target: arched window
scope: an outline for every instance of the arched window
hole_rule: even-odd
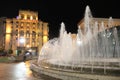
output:
[[[26,33],[26,37],[30,37],[30,32],[28,30]]]
[[[32,36],[35,37],[36,37],[36,32],[34,31],[32,31]]]
[[[19,34],[20,32],[20,36],[24,36],[24,31],[20,31]]]
[[[30,45],[29,44],[30,42],[30,38],[26,38],[26,44]]]

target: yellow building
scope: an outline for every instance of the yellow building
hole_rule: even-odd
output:
[[[42,45],[46,42],[48,41],[48,31],[49,33],[48,23],[46,22],[44,22],[40,20],[38,20],[38,12],[31,11],[27,10],[20,10],[19,13],[19,15],[15,18],[10,19],[6,18],[1,18],[0,21],[0,41],[1,39],[0,46],[2,47],[6,50],[12,49],[14,54],[16,54],[18,50],[21,50],[23,52],[30,49],[31,50],[35,52],[41,49]]]

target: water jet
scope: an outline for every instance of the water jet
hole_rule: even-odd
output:
[[[111,28],[112,20],[111,16],[108,24],[109,28],[107,28],[104,26],[104,22],[101,22],[101,24],[99,28],[98,27],[97,22],[93,23],[92,18],[93,18],[90,10],[89,6],[86,6],[85,14],[84,19],[84,29],[78,28],[78,31],[76,35],[76,38],[72,38],[71,33],[69,33],[65,30],[65,26],[64,23],[61,23],[60,36],[51,40],[48,41],[42,48],[39,55],[38,61],[32,63],[31,65],[31,69],[33,72],[37,72],[37,74],[44,74],[53,77],[61,79],[70,80],[114,80],[118,80],[120,79],[119,75],[120,77],[120,52],[119,54],[120,47],[117,28],[115,27],[114,27]]]

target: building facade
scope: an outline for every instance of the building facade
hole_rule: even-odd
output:
[[[5,45],[5,34],[4,36],[5,33],[5,28],[6,30],[5,25],[5,23],[4,25],[6,17],[2,17],[1,19],[0,17],[0,49],[3,49]]]
[[[100,28],[102,21],[104,24],[105,28],[115,27],[116,26],[120,26],[120,19],[116,19],[108,18],[92,18],[91,21],[91,23],[94,23],[90,25],[94,25],[96,21],[98,24],[98,28]],[[79,23],[78,21],[78,26],[82,29],[84,29],[84,17]]]
[[[48,24],[47,22],[44,22],[40,20],[38,20],[38,12],[31,11],[27,10],[20,10],[19,13],[19,15],[15,18],[10,19],[6,18],[1,18],[0,21],[0,29],[1,27],[0,36],[1,40],[0,45],[2,47],[6,50],[12,49],[14,54],[17,54],[20,49],[23,52],[27,50],[31,50],[35,52],[36,52],[41,49],[42,45],[47,42],[49,38],[48,39],[49,34],[48,36],[49,29]]]

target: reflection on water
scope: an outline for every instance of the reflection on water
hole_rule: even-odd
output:
[[[14,77],[19,78],[23,80],[38,80],[34,78],[32,74],[32,72],[29,67],[30,67],[30,62],[28,61],[25,62],[22,62],[18,63],[14,66],[14,70],[12,71],[14,71],[13,76],[16,76]]]
[[[12,63],[0,63],[0,80],[58,80],[59,79],[55,79],[48,76],[42,75],[39,76],[39,79],[38,78],[33,76],[32,72],[29,67],[30,67],[30,61],[25,61],[27,62]]]
[[[30,69],[30,61],[25,61],[27,62],[23,62],[19,63],[16,67],[18,67],[15,69],[19,69],[20,68],[21,69],[22,68],[21,72],[22,71],[23,71],[22,74],[19,74],[20,77],[21,75],[27,78],[24,79],[26,80],[58,80],[60,79],[56,79],[45,75],[40,74],[42,75],[39,75],[39,79],[38,78],[38,77],[33,76],[32,71]],[[22,79],[21,78],[21,80],[22,80]]]
[[[26,74],[28,77],[32,76],[32,72],[29,67],[30,67],[30,62],[28,61],[25,62],[26,68]]]

